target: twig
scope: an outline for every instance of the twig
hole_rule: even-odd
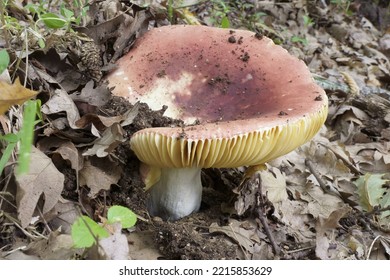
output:
[[[293,250],[285,251],[285,253],[290,254],[292,254],[308,250],[312,250],[316,248],[316,246],[307,246],[309,247],[305,247]]]
[[[279,246],[276,243],[272,233],[267,222],[263,209],[265,205],[263,198],[262,189],[262,183],[261,178],[259,173],[255,173],[256,175],[255,179],[258,183],[258,189],[256,194],[257,202],[257,213],[259,220],[261,223],[273,249],[274,255],[279,256],[281,251]]]
[[[342,199],[343,199],[339,192],[337,190],[333,189],[328,185],[324,182],[319,174],[315,169],[312,162],[308,159],[305,159],[305,164],[309,169],[309,171],[313,174],[322,190],[326,193],[337,196]]]
[[[323,143],[319,142],[318,144],[329,150],[339,159],[356,175],[362,175],[363,173],[354,165],[347,159],[337,152],[331,147]]]
[[[381,212],[388,211],[390,210],[390,204],[389,206],[383,208],[373,207],[375,208],[371,211],[364,214],[367,216],[369,216],[381,213]]]

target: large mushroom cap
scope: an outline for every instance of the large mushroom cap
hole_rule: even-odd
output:
[[[249,31],[224,29],[199,26],[167,26],[151,30],[138,40],[132,50],[119,61],[119,68],[108,77],[110,85],[115,86],[114,94],[126,97],[132,103],[139,101],[147,103],[151,108],[157,110],[168,105],[165,115],[184,120],[188,125],[184,127],[150,128],[139,131],[131,137],[131,147],[141,161],[153,166],[173,168],[194,167],[231,167],[260,164],[287,153],[311,139],[319,130],[327,117],[327,97],[324,91],[314,82],[308,69],[302,61],[292,56],[283,48],[274,44],[272,40]]]

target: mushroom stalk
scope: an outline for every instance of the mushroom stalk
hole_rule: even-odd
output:
[[[150,192],[150,197],[148,203],[148,211],[153,216],[159,216],[165,220],[169,220],[171,221],[179,219],[199,210],[201,202],[202,193],[201,176],[201,168],[162,168],[160,179],[156,184],[151,187]]]

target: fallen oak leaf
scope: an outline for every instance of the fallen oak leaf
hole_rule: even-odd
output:
[[[12,105],[20,105],[31,98],[37,95],[39,93],[36,91],[30,90],[26,88],[20,83],[19,79],[15,79],[14,85],[4,81],[0,81],[0,115],[4,114]]]
[[[93,106],[101,107],[105,105],[109,100],[111,96],[106,84],[99,85],[94,88],[94,84],[93,80],[90,80],[81,91],[80,93],[74,93],[69,96],[73,99],[73,101],[83,102]]]
[[[66,91],[61,89],[56,89],[53,96],[42,106],[41,111],[46,114],[53,114],[61,112],[66,112],[68,122],[70,127],[74,129],[80,128],[76,125],[76,121],[80,119],[80,115],[76,105],[72,99],[71,99]]]
[[[116,184],[119,180],[122,174],[122,170],[118,164],[114,162],[110,162],[108,159],[94,157],[90,157],[89,159],[84,162],[83,170],[80,170],[80,186],[86,186],[90,188],[89,196],[94,197],[98,194],[100,190],[109,190],[112,184]]]
[[[65,179],[63,174],[57,170],[51,159],[33,145],[31,153],[29,173],[20,175],[16,175],[17,188],[17,194],[16,199],[18,211],[18,217],[21,222],[22,227],[24,228],[28,226],[33,216],[34,211],[41,196],[44,195],[44,202],[42,211],[43,215],[52,209],[61,197],[61,193],[63,189]]]
[[[226,226],[219,226],[216,222],[212,223],[209,227],[209,232],[212,233],[219,232],[217,233],[222,233],[228,236],[234,240],[248,252],[253,253],[255,243],[260,243],[260,241],[255,228],[249,230],[242,227],[240,221],[233,220]]]
[[[267,198],[273,203],[275,203],[286,200],[288,196],[287,193],[286,179],[279,169],[271,166],[266,170],[259,171],[261,178],[261,183],[263,187],[267,194]]]

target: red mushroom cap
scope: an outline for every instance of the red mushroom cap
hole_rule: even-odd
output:
[[[166,116],[184,120],[189,125],[182,128],[149,128],[139,131],[132,136],[131,146],[140,160],[152,166],[163,167],[231,167],[260,164],[287,153],[311,139],[318,131],[327,118],[327,97],[324,91],[314,82],[308,69],[304,63],[266,37],[260,37],[251,31],[222,29],[202,26],[167,26],[151,30],[138,40],[131,51],[119,61],[119,68],[108,77],[110,85],[115,86],[114,94],[126,97],[132,103],[139,101],[147,103],[152,109],[158,110],[167,105]]]

